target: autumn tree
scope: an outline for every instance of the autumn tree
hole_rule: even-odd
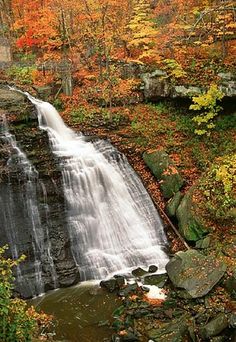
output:
[[[133,12],[132,17],[130,21],[127,26],[129,34],[129,38],[127,46],[130,51],[130,55],[137,56],[141,60],[147,58],[153,58],[157,54],[154,48],[158,32],[153,21],[152,22],[151,13],[150,2],[146,0],[136,0],[133,8]]]

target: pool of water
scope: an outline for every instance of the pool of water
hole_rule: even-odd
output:
[[[85,282],[70,288],[55,290],[41,297],[32,300],[29,304],[33,304],[38,310],[42,310],[46,313],[54,315],[56,322],[56,333],[55,340],[75,342],[103,342],[105,338],[110,338],[113,332],[109,326],[99,326],[99,322],[103,322],[108,320],[112,323],[112,313],[117,307],[121,305],[120,300],[113,294],[108,293],[102,289],[97,284],[90,282]]]

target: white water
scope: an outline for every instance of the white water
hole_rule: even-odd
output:
[[[159,273],[164,271],[168,258],[163,250],[166,240],[158,214],[150,198],[139,179],[123,157],[108,143],[100,141],[94,144],[87,142],[84,136],[76,134],[66,126],[57,111],[51,104],[38,100],[27,94],[28,97],[37,108],[40,128],[48,132],[53,152],[60,158],[66,204],[67,219],[73,255],[78,266],[82,280],[103,278],[113,273],[124,272],[137,266],[142,266],[146,267],[151,264],[156,264],[159,268]]]

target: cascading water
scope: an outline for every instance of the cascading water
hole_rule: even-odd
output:
[[[7,162],[9,170],[14,169],[20,176],[17,183],[13,185],[10,178],[7,184],[1,186],[0,206],[1,210],[0,215],[1,225],[5,231],[13,259],[19,258],[22,253],[26,251],[33,256],[26,255],[26,261],[18,266],[16,272],[16,288],[22,295],[29,296],[39,295],[44,292],[44,283],[42,277],[42,272],[43,262],[50,265],[50,273],[56,288],[57,286],[56,274],[53,261],[50,252],[50,241],[46,230],[46,237],[41,221],[37,189],[38,183],[38,174],[36,170],[19,147],[14,136],[9,131],[5,116],[1,116],[0,125],[0,138],[6,145],[9,152],[9,157]],[[21,234],[31,234],[31,247],[22,246],[21,242],[23,237],[20,234],[18,227],[21,227]],[[47,209],[46,202],[45,204],[45,212]],[[40,186],[43,187],[43,182]]]
[[[84,136],[76,134],[66,126],[56,110],[51,104],[38,100],[27,94],[28,98],[37,108],[40,128],[48,132],[53,152],[59,157],[63,179],[64,193],[67,205],[66,212],[72,252],[80,273],[82,280],[95,279],[100,279],[117,272],[125,272],[136,266],[147,266],[151,264],[157,264],[161,273],[169,259],[163,250],[166,240],[162,225],[158,214],[150,198],[140,180],[129,165],[126,159],[117,152],[109,143],[100,141],[95,143],[87,142]]]

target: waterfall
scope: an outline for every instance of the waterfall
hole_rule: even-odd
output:
[[[14,185],[9,174],[9,180],[7,184],[0,184],[1,189],[0,204],[1,211],[0,214],[1,225],[5,232],[12,256],[15,260],[20,257],[23,251],[26,255],[26,261],[20,264],[16,270],[16,288],[22,295],[27,297],[42,294],[44,291],[44,282],[42,278],[43,269],[43,263],[49,263],[50,273],[56,288],[57,286],[56,274],[53,261],[50,252],[50,243],[48,235],[48,231],[43,229],[40,214],[37,188],[38,184],[38,175],[37,171],[30,162],[17,143],[14,135],[10,133],[6,118],[3,114],[0,119],[0,139],[6,146],[9,153],[9,157],[7,163],[9,170],[17,170],[18,178],[18,182]],[[23,246],[23,235],[28,235],[32,246]],[[43,183],[41,183],[42,190],[46,197],[45,190],[43,187]],[[48,209],[45,201],[45,211]]]
[[[128,163],[125,157],[120,154],[106,141],[88,142],[82,134],[77,134],[67,127],[56,110],[51,104],[36,99],[26,93],[31,102],[36,106],[40,128],[47,131],[53,153],[60,159],[60,166],[63,178],[63,188],[66,204],[67,228],[69,232],[72,252],[82,280],[105,278],[109,275],[119,272],[126,272],[137,266],[146,267],[151,264],[157,264],[160,273],[164,271],[168,258],[163,249],[166,244],[166,239],[159,216],[150,198],[140,180]]]

